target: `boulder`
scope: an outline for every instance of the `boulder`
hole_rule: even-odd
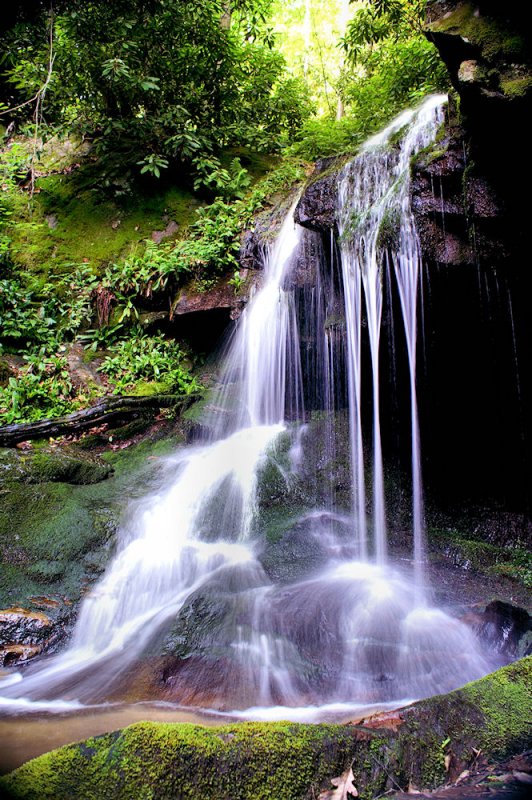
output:
[[[514,658],[532,654],[532,618],[526,610],[500,600],[496,600],[488,604],[479,620],[478,629],[478,635],[494,651],[509,658]]]
[[[500,760],[530,748],[531,683],[532,657],[528,657],[453,692],[425,700],[396,712],[366,719],[359,725],[311,725],[291,723],[243,723],[214,728],[193,725],[144,722],[47,753],[0,779],[0,787],[5,796],[28,800],[62,800],[113,796],[117,800],[146,795],[155,800],[172,797],[215,797],[219,800],[281,800],[306,800],[330,797],[331,783],[338,787],[338,776],[348,774],[360,797],[369,800],[389,791],[431,788],[456,779],[466,769],[474,771],[479,762]]]

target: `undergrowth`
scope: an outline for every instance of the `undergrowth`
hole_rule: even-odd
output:
[[[221,193],[210,205],[196,207],[195,218],[178,239],[156,242],[150,239],[137,243],[124,257],[112,259],[100,266],[95,263],[54,262],[53,269],[33,271],[17,262],[19,243],[14,246],[12,236],[18,223],[16,217],[21,203],[34,203],[24,182],[30,156],[23,146],[13,142],[0,153],[0,170],[3,190],[0,194],[0,360],[0,424],[27,422],[60,416],[83,407],[105,390],[96,384],[74,387],[67,360],[69,345],[77,342],[85,348],[89,360],[100,362],[99,370],[113,393],[135,394],[174,391],[181,393],[197,392],[201,386],[193,374],[194,361],[185,343],[166,339],[162,333],[148,334],[138,322],[145,308],[170,308],[178,287],[191,282],[198,291],[206,291],[225,276],[237,291],[240,283],[237,258],[242,231],[252,226],[253,217],[277,192],[285,190],[304,177],[304,166],[296,160],[286,160],[247,189],[251,177],[235,158],[227,170],[215,170]],[[42,223],[24,222],[25,228]]]

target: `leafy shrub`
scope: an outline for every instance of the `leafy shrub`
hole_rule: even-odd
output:
[[[161,335],[150,336],[136,332],[133,336],[110,346],[108,355],[99,369],[107,376],[116,394],[132,388],[138,381],[159,382],[169,389],[185,394],[199,391],[201,387],[197,380],[192,376],[186,363],[186,355],[177,342],[168,340]]]
[[[4,424],[24,422],[33,422],[47,417],[51,418],[61,416],[79,407],[86,398],[77,397],[69,377],[64,357],[47,355],[43,353],[25,356],[26,365],[19,370],[17,376],[9,378],[7,386],[0,388],[0,417]]]

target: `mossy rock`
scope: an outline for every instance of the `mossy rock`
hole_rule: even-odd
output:
[[[501,577],[522,585],[526,589],[532,588],[532,555],[525,543],[515,542],[508,546],[498,546],[478,539],[468,538],[466,533],[450,529],[431,528],[428,532],[429,550],[433,561],[445,559],[455,567],[492,577]]]
[[[528,51],[526,39],[517,32],[514,27],[505,20],[478,13],[478,8],[476,4],[465,2],[459,4],[450,12],[426,27],[432,33],[442,33],[454,35],[458,35],[479,49],[484,59],[489,62],[498,59],[503,59],[511,61],[528,61]]]
[[[219,591],[214,591],[208,588],[195,591],[186,601],[176,618],[171,628],[165,635],[160,647],[162,654],[185,658],[195,655],[210,655],[213,645],[227,621],[231,608],[231,599]],[[231,637],[225,646],[230,645]]]
[[[0,606],[18,605],[32,608],[32,597],[45,595],[77,601],[87,584],[95,580],[110,560],[116,533],[127,499],[147,495],[160,473],[158,456],[164,455],[176,447],[175,437],[157,442],[145,441],[124,450],[109,452],[99,459],[73,448],[66,454],[45,449],[28,453],[9,450],[2,451],[0,475]]]
[[[283,723],[245,723],[212,729],[186,724],[165,724],[145,722],[132,725],[122,731],[65,747],[30,762],[0,782],[8,797],[45,799],[114,797],[124,799],[187,798],[214,797],[218,800],[288,800],[306,797],[311,787],[318,788],[328,775],[337,775],[345,769],[353,743],[354,731],[348,727],[325,725],[318,726]]]
[[[353,771],[362,800],[372,798],[398,786],[405,790],[411,785],[426,790],[456,779],[461,772],[475,764],[479,756],[490,761],[496,761],[529,748],[532,741],[529,721],[532,710],[532,657],[527,657],[446,695],[437,696],[416,704],[397,713],[390,723],[396,730],[386,731],[385,727],[375,731],[370,742],[356,742]]]
[[[11,480],[19,480],[26,483],[62,482],[75,485],[96,484],[113,475],[113,467],[102,460],[84,453],[74,452],[64,448],[58,449],[41,447],[33,451],[23,452],[5,449],[0,450],[0,486]]]
[[[327,547],[327,540],[321,535],[324,526],[319,526],[319,517],[312,514],[282,513],[281,509],[271,509],[268,514],[263,514],[262,521],[266,522],[265,533],[265,548],[258,558],[269,578],[276,582],[290,582],[309,577],[323,568],[330,556]],[[349,537],[353,536],[350,528],[343,530],[341,526],[331,522],[329,528],[334,527],[335,534],[340,537],[344,534]]]
[[[151,237],[152,231],[164,227],[168,218],[176,220],[180,236],[194,219],[198,202],[190,193],[178,187],[167,187],[158,193],[148,196],[139,193],[112,200],[94,190],[95,166],[85,162],[81,167],[68,174],[53,174],[40,177],[37,181],[38,192],[34,195],[30,212],[26,194],[22,192],[12,195],[13,211],[8,231],[12,241],[12,253],[15,263],[30,271],[44,282],[54,275],[68,272],[84,262],[99,271],[107,264],[144,248],[144,242]]]
[[[267,461],[258,474],[258,503],[261,514],[272,509],[284,509],[293,515],[305,508],[326,507],[349,510],[351,502],[351,489],[348,418],[346,413],[340,412],[334,416],[317,413],[301,432],[302,457],[296,466],[292,461],[292,448],[298,431],[297,426],[278,437]]]
[[[402,710],[370,720],[364,726],[275,723],[244,723],[212,729],[189,724],[137,723],[119,731],[60,748],[31,761],[0,780],[5,797],[21,800],[98,800],[104,796],[124,800],[214,797],[219,800],[308,800],[317,797],[321,788],[330,788],[330,780],[352,766],[355,784],[362,799],[376,797],[392,786],[406,789],[411,784],[428,789],[442,783],[454,772],[476,761],[480,749],[484,758],[499,759],[530,747],[531,684],[532,660],[530,656],[447,695],[431,698]]]

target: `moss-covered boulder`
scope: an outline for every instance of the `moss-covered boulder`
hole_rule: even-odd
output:
[[[0,450],[0,609],[22,608],[31,613],[45,611],[57,628],[71,621],[77,603],[87,588],[101,573],[110,560],[120,519],[129,498],[146,494],[159,478],[161,462],[158,457],[175,447],[177,440],[170,438],[157,442],[147,440],[124,450],[107,451],[100,458],[73,447],[64,451],[50,448],[34,448],[28,451]],[[3,645],[27,645],[26,639],[7,634],[8,620],[0,620],[0,632],[4,629]]]
[[[435,697],[402,710],[368,719],[363,725],[313,725],[282,723],[245,723],[209,729],[187,724],[138,723],[119,731],[60,748],[31,761],[0,780],[5,797],[22,800],[98,800],[104,796],[122,800],[214,797],[219,800],[308,800],[331,788],[331,780],[352,767],[355,785],[361,798],[372,798],[392,788],[433,787],[452,779],[463,769],[482,759],[497,759],[528,748],[531,738],[529,721],[532,710],[532,656],[444,696]]]
[[[529,721],[532,710],[532,657],[528,657],[448,694],[430,698],[389,716],[382,715],[366,722],[373,731],[370,740],[357,742],[354,752],[353,773],[362,798],[372,798],[394,788],[431,788],[455,780],[464,769],[473,769],[479,759],[494,761],[529,748],[532,741]]]
[[[260,799],[281,800],[305,797],[311,787],[318,788],[327,777],[343,771],[349,760],[356,732],[350,727],[301,725],[286,723],[245,723],[212,729],[186,724],[161,724],[145,722],[132,725],[122,731],[65,747],[30,762],[1,781],[7,797],[44,799],[109,797],[138,799],[214,797],[218,800]]]
[[[82,451],[65,448],[53,448],[44,447],[25,451],[0,449],[0,486],[6,487],[15,480],[27,484],[34,484],[50,482],[60,482],[77,485],[93,484],[101,482],[113,474],[113,467],[103,459]]]

